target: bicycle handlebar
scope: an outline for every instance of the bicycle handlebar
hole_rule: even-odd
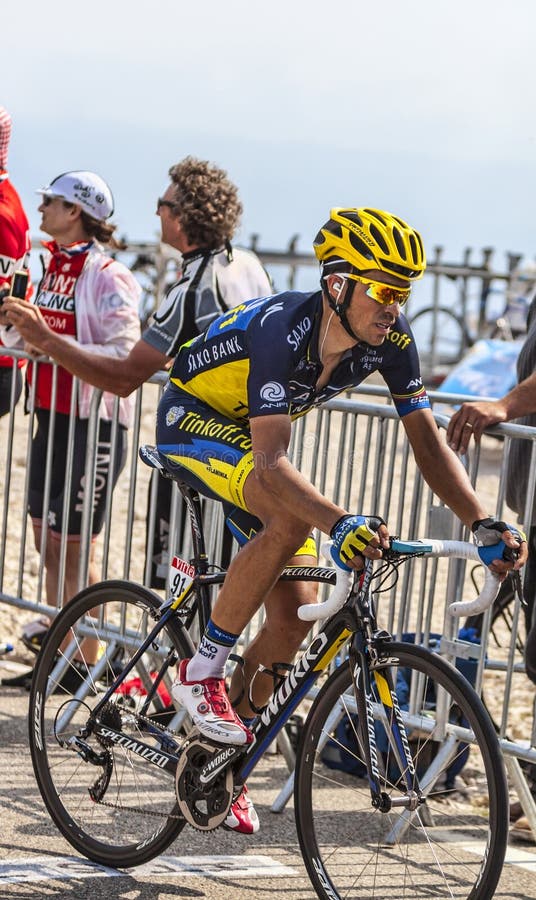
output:
[[[391,545],[392,552],[401,556],[442,557],[450,557],[480,561],[477,547],[470,542],[448,540],[444,541],[439,540],[403,541],[394,538]],[[339,569],[337,573],[336,585],[325,602],[318,604],[308,604],[298,608],[298,616],[301,620],[312,622],[329,617],[342,608],[349,594],[355,573]],[[456,617],[472,615],[483,612],[492,604],[498,592],[501,583],[498,577],[486,567],[484,585],[480,594],[473,601],[460,601],[452,603],[449,608],[449,612]],[[324,555],[330,558],[329,549],[332,542],[327,542],[320,548]]]

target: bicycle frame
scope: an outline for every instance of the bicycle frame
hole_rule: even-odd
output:
[[[316,681],[353,635],[349,655],[356,695],[358,718],[358,734],[364,754],[373,805],[381,809],[390,808],[391,801],[380,789],[379,755],[376,744],[374,705],[371,677],[375,680],[383,708],[382,719],[392,738],[390,742],[406,785],[407,796],[399,801],[411,809],[417,805],[421,795],[416,783],[416,775],[395,688],[388,673],[374,672],[374,662],[388,656],[390,636],[387,632],[377,630],[370,589],[374,565],[368,561],[363,574],[355,579],[348,601],[341,610],[327,621],[276,688],[270,700],[253,725],[254,741],[248,748],[232,746],[224,747],[206,764],[200,779],[207,784],[229,766],[233,767],[236,784],[243,784],[297,707],[308,694]],[[195,591],[208,585],[222,583],[225,572],[200,574],[183,596],[176,600],[172,597],[164,604],[162,615],[125,667],[93,709],[92,718],[94,733],[114,743],[124,743],[127,737],[99,721],[99,712],[136,665],[141,656],[154,641],[169,619],[178,613],[180,607]],[[178,761],[179,746],[165,730],[154,724],[151,728],[162,737],[163,746],[159,752],[141,740],[128,738],[129,749],[147,761],[174,775]],[[171,652],[164,662],[140,713],[148,707],[166,671],[175,661]],[[313,577],[326,571],[315,567],[299,567],[295,573],[292,569],[285,570],[287,578]]]

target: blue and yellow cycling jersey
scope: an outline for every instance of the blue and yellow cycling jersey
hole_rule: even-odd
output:
[[[178,388],[199,399],[222,415],[237,422],[246,423],[252,417],[283,413],[295,418],[343,391],[359,384],[375,371],[380,373],[388,386],[398,413],[402,417],[415,410],[430,407],[429,400],[421,380],[418,354],[410,327],[405,317],[400,314],[382,345],[373,347],[361,342],[349,349],[333,371],[327,384],[319,390],[316,386],[322,370],[319,352],[319,329],[323,311],[322,293],[287,292],[246,302],[214,320],[205,332],[181,347],[169,377]]]

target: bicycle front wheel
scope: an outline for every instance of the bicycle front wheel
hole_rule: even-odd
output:
[[[425,897],[488,900],[493,897],[503,864],[507,840],[508,816],[508,791],[498,742],[487,712],[474,690],[458,671],[430,651],[406,644],[392,643],[389,659],[377,666],[380,675],[389,670],[397,696],[423,802],[412,812],[395,802],[404,802],[406,780],[401,775],[399,748],[373,673],[372,696],[366,699],[373,718],[382,789],[394,804],[387,813],[373,808],[361,744],[357,734],[357,705],[348,662],[334,672],[317,697],[306,722],[297,760],[295,790],[295,810],[297,829],[304,861],[314,887],[321,898],[353,900],[420,900]]]
[[[49,814],[66,839],[83,855],[100,863],[117,867],[139,865],[162,853],[185,826],[176,801],[173,774],[164,768],[164,753],[175,754],[178,740],[165,728],[181,726],[169,692],[177,659],[193,655],[188,636],[177,621],[170,619],[97,714],[99,720],[109,731],[109,739],[95,729],[94,707],[134,655],[157,620],[160,598],[142,586],[121,581],[109,581],[91,586],[74,597],[53,622],[37,660],[30,695],[29,715],[31,756],[37,782]]]

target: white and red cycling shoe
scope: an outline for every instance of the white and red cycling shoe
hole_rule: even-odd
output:
[[[223,824],[225,828],[244,834],[252,834],[258,832],[260,825],[258,815],[252,802],[248,795],[248,790],[245,784],[240,794],[236,800],[232,803],[228,814]]]
[[[189,660],[182,660],[178,666],[176,679],[173,683],[171,690],[173,698],[187,710],[194,724],[205,737],[211,738],[221,743],[241,746],[249,744],[253,741],[253,735],[235,712],[229,700],[223,679],[209,678],[198,681],[189,681],[187,677],[187,668]]]

